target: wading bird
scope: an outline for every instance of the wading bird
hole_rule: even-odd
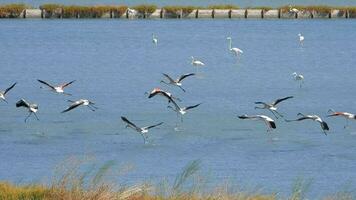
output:
[[[305,39],[304,36],[300,33],[298,34],[299,38],[299,41],[302,46]]]
[[[272,129],[276,129],[276,125],[274,120],[271,118],[267,116],[263,115],[254,115],[250,116],[246,115],[242,115],[237,117],[240,119],[245,119],[256,120],[260,120],[264,121],[267,126],[268,127],[267,132],[271,131]]]
[[[283,101],[287,100],[288,99],[293,98],[293,96],[289,96],[284,98],[278,99],[275,101],[271,103],[259,102],[255,102],[255,104],[259,104],[263,106],[261,107],[255,107],[255,109],[265,109],[269,110],[278,120],[278,116],[277,118],[276,114],[280,116],[281,117],[282,117],[284,116],[280,114],[277,110],[277,109],[276,105]]]
[[[139,133],[140,133],[143,138],[145,144],[148,137],[148,135],[147,134],[149,129],[159,126],[163,124],[163,122],[153,125],[149,126],[143,127],[142,128],[137,126],[133,123],[129,121],[126,117],[121,116],[122,121],[123,121],[127,124],[126,127],[127,128],[129,127],[135,130]]]
[[[227,40],[229,40],[229,50],[237,56],[240,54],[244,53],[243,52],[241,49],[234,47],[232,47],[232,38],[231,37],[227,37]]]
[[[174,99],[180,101],[182,101],[178,98],[174,97],[173,96],[171,93],[161,90],[163,89],[158,88],[154,88],[149,94],[148,98],[151,98],[157,95],[163,96],[163,97],[167,98],[169,103],[170,103],[172,99]],[[147,92],[144,94],[148,94]]]
[[[37,79],[39,80],[37,81],[49,87],[53,92],[60,93],[71,96],[71,94],[67,93],[64,92],[64,88],[68,86],[74,82],[76,81],[74,80],[72,81],[58,86],[54,86],[42,80]]]
[[[198,60],[196,60],[192,55],[191,57],[192,61],[191,62],[192,65],[196,67],[196,74],[198,74],[198,67],[206,66],[205,65],[202,61]]]
[[[29,113],[29,115],[25,118],[25,122],[27,122],[27,120],[33,113],[35,117],[38,121],[39,119],[36,114],[36,113],[38,110],[38,105],[36,104],[31,104],[26,101],[27,100],[22,99],[20,100],[16,103],[16,107],[24,107],[28,109]]]
[[[181,81],[186,78],[190,76],[194,76],[195,74],[196,73],[191,73],[182,75],[178,78],[175,80],[173,79],[168,75],[164,73],[162,74],[167,78],[169,82],[164,82],[166,81],[162,80],[161,83],[164,83],[168,85],[169,84],[174,85],[178,87],[184,92],[186,91],[182,88],[182,84]]]
[[[152,42],[156,47],[158,43],[158,38],[153,34],[152,35]]]
[[[317,115],[305,115],[301,113],[298,113],[297,116],[301,116],[300,118],[293,120],[284,120],[287,122],[298,121],[307,120],[311,120],[315,121],[319,123],[324,134],[327,135],[326,131],[330,131],[329,130],[328,124],[324,121]]]
[[[95,103],[86,99],[81,99],[76,101],[68,100],[68,101],[72,103],[69,107],[61,112],[62,113],[64,113],[76,108],[79,106],[83,105],[84,106],[88,107],[91,111],[96,111],[94,110],[99,109],[95,106]]]
[[[295,14],[299,12],[299,10],[297,9],[292,7],[292,5],[289,5],[289,12],[294,13]]]
[[[6,95],[17,83],[16,82],[4,91],[0,91],[0,99],[7,103],[8,103],[5,96],[6,96]]]
[[[327,115],[327,117],[333,117],[337,116],[344,117],[346,120],[346,125],[343,127],[346,128],[348,127],[348,125],[349,120],[356,120],[356,115],[354,114],[353,114],[346,112],[336,112],[332,109],[328,109],[330,110],[327,112],[331,114]]]
[[[291,75],[293,75],[294,80],[299,82],[300,86],[301,89],[303,82],[304,84],[304,76],[302,74],[298,74],[295,72]]]

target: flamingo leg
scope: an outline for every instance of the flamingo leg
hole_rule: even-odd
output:
[[[36,113],[33,113],[36,119],[39,121],[39,119]]]
[[[277,118],[275,119],[278,119],[277,115],[271,110],[267,109]]]
[[[348,126],[348,121],[350,120],[346,119],[346,126],[345,124],[344,128],[345,130]]]
[[[5,99],[1,99],[5,102],[7,103],[9,102]]]
[[[27,117],[26,117],[24,121],[25,121],[26,124],[28,118],[32,115],[32,113],[31,111]]]
[[[284,118],[282,117],[284,116],[277,111],[273,111],[276,113],[281,117]]]
[[[92,111],[94,111],[96,110],[92,108],[88,105],[89,106],[85,106],[88,108]]]

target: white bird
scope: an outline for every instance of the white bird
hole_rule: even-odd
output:
[[[329,130],[328,124],[324,121],[317,115],[305,115],[301,113],[298,113],[297,116],[301,116],[300,118],[293,120],[286,120],[284,121],[289,122],[296,121],[309,120],[307,119],[315,121],[319,123],[324,134],[327,135],[326,131],[330,131]]]
[[[289,12],[293,13],[297,13],[300,11],[297,9],[292,7],[292,5],[289,5]]]
[[[232,38],[231,37],[227,37],[227,40],[229,40],[229,50],[237,56],[240,54],[244,53],[243,52],[241,49],[234,47],[232,47]]]
[[[197,106],[201,105],[201,103],[191,106],[184,107],[180,107],[172,98],[171,100],[172,104],[173,102],[174,108],[171,106],[170,105],[166,107],[170,108],[177,113],[177,117],[179,113],[181,116],[181,122],[183,122],[183,115],[186,114],[187,111],[194,108],[199,107]]]
[[[95,105],[95,103],[89,100],[85,99],[81,99],[76,101],[68,100],[68,101],[72,103],[69,107],[62,111],[61,113],[64,113],[76,108],[79,106],[84,105],[82,106],[87,106],[90,110],[94,111],[99,108],[93,105]]]
[[[304,36],[300,33],[298,35],[300,44],[303,45],[304,40],[305,40]]]
[[[7,103],[8,103],[6,100],[6,96],[5,98],[6,94],[17,84],[16,82],[4,91],[0,91],[0,99]]]
[[[346,128],[348,127],[348,125],[349,120],[356,120],[356,115],[354,114],[353,114],[346,112],[336,112],[332,109],[329,109],[328,113],[331,113],[326,117],[334,117],[338,116],[343,117],[346,119],[346,125],[343,127]]]
[[[25,123],[26,123],[28,118],[29,118],[33,113],[35,117],[38,121],[39,119],[36,114],[38,110],[38,105],[36,104],[31,104],[26,101],[27,100],[22,99],[20,100],[16,103],[16,107],[24,107],[28,109],[29,113],[29,114],[25,119]]]
[[[152,35],[152,42],[156,47],[158,43],[158,38],[153,34]]]
[[[186,91],[182,88],[182,84],[181,81],[186,78],[190,76],[194,76],[196,74],[194,73],[184,74],[180,76],[180,77],[175,80],[173,79],[168,75],[164,73],[162,74],[167,78],[169,82],[168,83],[163,80],[160,82],[162,83],[174,85],[178,87],[183,91],[185,92]]]
[[[174,99],[180,101],[181,101],[180,99],[175,97],[170,93],[162,90],[163,89],[158,88],[154,88],[149,94],[148,98],[151,98],[157,95],[163,96],[163,97],[167,98],[169,103],[170,103],[172,99]],[[144,93],[147,94],[147,93],[148,92]]]
[[[192,55],[191,57],[192,61],[191,62],[192,65],[196,67],[196,74],[198,74],[198,67],[206,66],[205,65],[202,61],[198,60],[196,60]]]
[[[159,126],[163,124],[163,122],[153,125],[144,127],[139,127],[135,125],[135,124],[131,122],[125,117],[121,116],[122,121],[123,121],[127,124],[126,127],[127,128],[129,127],[135,130],[139,133],[140,133],[144,140],[144,142],[145,144],[148,137],[147,134],[149,129]]]
[[[287,97],[278,99],[275,101],[271,103],[259,102],[255,102],[255,104],[259,104],[263,106],[261,107],[255,107],[255,109],[265,109],[269,110],[278,120],[278,118],[275,114],[275,113],[279,115],[281,117],[282,117],[284,116],[280,114],[277,110],[277,104],[288,99],[293,98],[293,96],[289,96]]]
[[[301,74],[297,74],[297,72],[293,72],[295,73],[292,73],[294,80],[299,82],[300,86],[301,89],[302,85],[303,83],[304,85],[304,76]]]
[[[254,115],[250,116],[246,115],[242,115],[237,117],[240,119],[247,119],[256,120],[260,120],[264,121],[267,126],[268,127],[267,132],[271,131],[272,129],[276,129],[276,125],[274,120],[271,118],[267,116],[263,115]]]
[[[55,86],[52,85],[42,80],[40,80],[38,79],[37,81],[49,87],[53,92],[60,93],[71,96],[71,94],[67,93],[64,92],[64,88],[75,82],[75,80],[72,81],[61,85]]]

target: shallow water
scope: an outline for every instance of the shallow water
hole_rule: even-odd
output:
[[[21,182],[37,181],[52,176],[55,166],[68,157],[94,156],[100,164],[113,159],[118,166],[132,165],[134,169],[119,179],[127,184],[150,180],[156,182],[164,178],[173,179],[189,161],[200,159],[202,163],[201,173],[208,175],[208,183],[213,186],[227,181],[234,185],[250,188],[261,187],[264,192],[279,191],[283,196],[289,193],[294,182],[300,177],[312,181],[309,196],[317,197],[347,188],[355,189],[356,143],[356,123],[352,122],[347,130],[343,128],[345,121],[339,118],[326,119],[331,129],[328,136],[323,135],[318,124],[312,122],[286,123],[281,119],[277,120],[277,129],[268,135],[262,122],[237,120],[239,114],[271,114],[266,111],[254,110],[254,101],[271,101],[277,98],[292,95],[296,98],[281,103],[278,110],[289,119],[295,118],[298,112],[314,113],[324,117],[329,108],[356,113],[354,97],[355,85],[356,21],[352,20],[144,20],[131,21],[115,20],[0,20],[0,68],[1,88],[5,88],[16,80],[19,84],[10,92],[8,98],[9,104],[1,103],[0,134],[0,179]],[[176,114],[166,108],[167,102],[160,98],[147,99],[144,93],[157,86],[168,89],[183,100],[182,105],[204,104],[184,116],[184,122],[180,132],[175,132]],[[183,82],[186,94],[176,88],[160,85],[161,73],[176,75],[196,71],[189,63],[192,55],[204,61],[207,65],[200,70],[202,78],[188,78]],[[119,119],[122,114],[139,125],[147,125],[162,121],[165,125],[150,131],[150,145],[144,145],[140,136],[126,127]],[[74,97],[57,95],[41,88],[36,79],[43,79],[55,83],[78,80],[66,90]],[[27,124],[23,121],[27,113],[22,109],[15,108],[14,103],[22,97],[39,105],[40,122],[31,117]],[[68,105],[66,99],[88,98],[96,102],[99,110],[92,112],[86,108],[79,108],[65,114],[59,114]],[[233,36],[233,45],[244,50],[243,56],[237,61],[227,50],[226,36]],[[305,76],[305,85],[301,89],[290,75],[295,71]],[[300,31],[307,38],[303,47],[299,45],[297,35]],[[151,33],[155,33],[160,40],[156,48],[151,42]]]

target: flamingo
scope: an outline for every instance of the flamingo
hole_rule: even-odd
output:
[[[170,103],[172,99],[174,99],[178,101],[182,101],[180,99],[175,97],[170,93],[162,90],[163,89],[158,88],[154,88],[149,94],[148,98],[151,98],[157,95],[163,96],[163,97],[167,98],[169,103]],[[147,94],[147,93],[148,92],[144,93]]]
[[[309,120],[307,119],[312,120],[319,123],[324,134],[327,135],[326,131],[330,131],[329,130],[328,124],[324,121],[317,115],[305,115],[301,113],[298,113],[297,116],[301,116],[300,118],[293,120],[286,120],[284,121],[289,122],[296,121]]]
[[[158,42],[158,38],[153,34],[152,35],[152,41],[155,46],[157,46]]]
[[[243,52],[241,49],[234,47],[232,47],[232,38],[231,37],[227,37],[227,40],[229,40],[229,50],[237,56],[240,54],[244,53]]]
[[[304,36],[300,33],[298,34],[299,38],[299,41],[302,46],[305,39]]]
[[[79,106],[84,105],[82,106],[86,106],[92,111],[96,111],[94,110],[99,109],[95,106],[95,103],[89,100],[85,99],[80,99],[76,101],[68,100],[68,101],[72,103],[69,107],[62,111],[61,113],[64,113],[76,108]]]
[[[292,7],[292,5],[289,5],[289,12],[294,13],[295,13],[295,14],[299,12],[299,10],[295,8]]]
[[[135,130],[139,133],[140,133],[143,138],[145,144],[148,137],[147,134],[149,129],[159,126],[163,124],[163,122],[161,122],[157,124],[149,126],[143,127],[139,127],[135,125],[135,124],[131,122],[125,117],[121,116],[122,121],[123,121],[127,124],[126,127],[127,128],[129,127]]]
[[[276,105],[281,102],[291,98],[293,98],[293,96],[289,96],[287,97],[278,99],[275,101],[271,103],[259,102],[255,102],[255,104],[259,104],[263,106],[261,107],[255,107],[255,109],[268,109],[278,120],[278,118],[275,114],[275,113],[279,115],[281,117],[283,117],[283,115],[281,115],[278,111],[277,113],[277,109]]]
[[[295,73],[292,73],[294,80],[299,82],[300,84],[300,89],[302,86],[303,83],[304,85],[304,76],[301,74],[297,74],[297,72],[293,72]]]
[[[192,55],[191,57],[192,61],[191,62],[192,65],[196,67],[196,74],[198,74],[198,67],[206,66],[205,65],[202,61],[198,60],[196,60]]]
[[[31,104],[26,101],[27,100],[22,99],[20,100],[16,103],[16,107],[24,107],[28,109],[29,113],[29,114],[25,119],[25,123],[26,123],[28,118],[29,118],[33,113],[35,117],[38,121],[39,119],[36,114],[38,110],[38,105],[36,104]]]
[[[72,95],[68,93],[66,93],[64,92],[64,88],[75,82],[75,80],[72,81],[61,85],[55,86],[52,85],[45,81],[38,79],[37,81],[45,85],[50,88],[53,92],[60,93],[70,96]]]
[[[344,117],[346,120],[346,125],[343,127],[346,128],[348,127],[348,125],[349,120],[356,120],[356,115],[354,114],[353,114],[346,112],[336,112],[332,109],[329,109],[328,113],[331,113],[326,117],[335,117],[339,116],[340,117]]]
[[[6,95],[17,83],[16,82],[4,91],[0,91],[0,99],[5,102],[8,103],[5,97]]]
[[[168,105],[167,108],[169,108],[176,112],[177,114],[177,118],[179,117],[179,113],[181,117],[181,123],[183,123],[183,115],[186,114],[187,111],[197,107],[201,105],[201,103],[191,106],[184,107],[180,107],[172,98],[171,100],[172,104],[173,102],[174,108],[172,106]],[[178,124],[177,122],[175,129],[177,130],[178,128]]]
[[[180,77],[175,80],[173,79],[168,75],[164,73],[162,74],[167,78],[169,82],[168,83],[162,80],[161,83],[169,84],[174,85],[178,87],[184,92],[186,91],[182,88],[182,84],[181,81],[186,78],[190,76],[194,76],[196,74],[194,73],[184,74],[180,76]]]
[[[276,125],[274,120],[271,118],[267,116],[263,115],[254,115],[250,116],[246,115],[242,115],[237,117],[240,119],[247,119],[256,120],[260,120],[264,121],[267,126],[268,127],[267,132],[269,132],[273,129],[276,129]]]

